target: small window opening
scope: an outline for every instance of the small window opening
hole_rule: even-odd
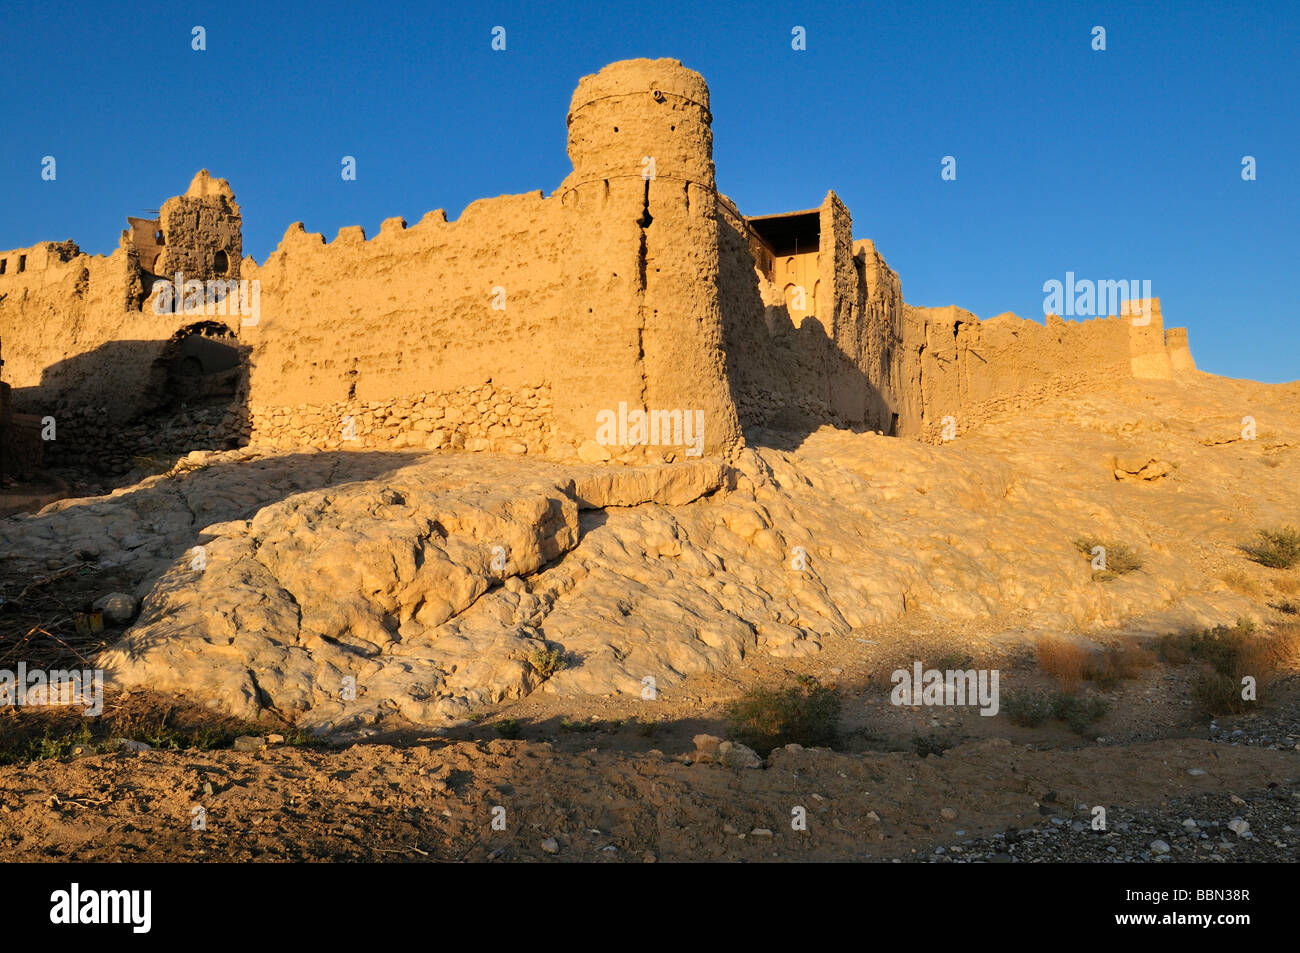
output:
[[[0,275],[4,274],[6,270],[7,263],[7,259],[0,259]]]
[[[215,253],[213,263],[214,271],[220,275],[225,275],[229,270],[229,259],[227,253],[223,250],[219,250]]]
[[[21,273],[25,271],[27,256],[25,255],[20,255],[18,259],[18,263],[17,272]]]

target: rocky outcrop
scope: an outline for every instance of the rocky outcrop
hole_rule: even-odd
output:
[[[554,463],[512,454],[239,451],[195,455],[176,470],[98,499],[61,501],[36,514],[0,522],[3,568],[28,575],[77,560],[135,581],[142,612],[124,638],[101,659],[114,685],[175,691],[247,717],[273,712],[322,731],[392,721],[436,725],[459,721],[485,704],[534,692],[601,694],[670,690],[692,674],[724,669],[755,651],[782,659],[814,654],[835,641],[852,646],[865,630],[903,618],[1022,633],[1079,632],[1125,623],[1159,630],[1234,621],[1250,604],[1216,579],[1216,560],[1242,558],[1236,548],[1257,526],[1295,521],[1290,458],[1276,452],[1277,466],[1251,465],[1259,513],[1243,511],[1234,480],[1247,456],[1266,453],[1255,441],[1204,446],[1205,420],[1216,420],[1225,400],[1240,399],[1275,423],[1268,445],[1300,442],[1277,394],[1259,385],[1249,394],[1198,384],[1129,385],[1045,402],[1041,409],[1007,412],[939,446],[824,428],[786,446],[744,450],[731,465],[707,460],[641,468]],[[1074,542],[1089,535],[1122,543],[1140,554],[1142,569],[1102,584]],[[1170,462],[1155,493],[1115,479],[1117,464],[1148,472],[1151,460]]]

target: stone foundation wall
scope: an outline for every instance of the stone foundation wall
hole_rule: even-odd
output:
[[[224,450],[241,444],[247,438],[247,422],[237,407],[218,402],[153,413],[124,425],[115,421],[108,404],[56,403],[47,411],[55,420],[55,440],[43,441],[43,465],[53,467],[74,467],[114,475],[170,463],[176,457],[193,450]]]
[[[342,401],[318,405],[252,406],[251,444],[269,444],[281,449],[309,446],[327,450],[372,448],[437,450],[444,449],[544,454],[552,447],[552,408],[550,387],[543,385],[523,385],[509,389],[489,383],[477,386],[464,386],[448,392],[427,392],[374,401]]]

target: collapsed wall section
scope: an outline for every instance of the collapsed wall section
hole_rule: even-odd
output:
[[[185,194],[168,199],[160,209],[159,226],[162,242],[154,251],[152,268],[146,269],[156,276],[174,280],[177,273],[184,275],[184,280],[239,279],[242,254],[242,213],[226,180],[213,178],[205,168],[196,174]]]
[[[221,406],[198,408],[193,401],[166,425],[139,422],[142,416],[173,409],[180,398],[174,373],[184,362],[181,341],[202,326],[204,333],[223,332],[233,353],[237,319],[180,313],[158,313],[151,305],[150,291],[159,279],[150,269],[183,249],[189,277],[201,279],[213,274],[214,252],[224,247],[239,253],[240,217],[228,184],[203,172],[196,176],[186,196],[165,202],[160,221],[131,218],[117,250],[108,256],[86,255],[72,242],[52,242],[0,254],[0,333],[15,412],[53,420],[53,439],[45,440],[44,462],[54,465],[82,465],[109,472],[130,469],[134,456],[165,446],[173,436],[179,449],[227,445],[238,436],[238,412],[224,399]]]

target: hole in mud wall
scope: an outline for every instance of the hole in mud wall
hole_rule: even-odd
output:
[[[220,322],[199,322],[177,331],[156,363],[163,372],[163,385],[157,409],[170,409],[233,397],[237,390],[239,373],[243,364],[240,346],[232,331]]]
[[[250,431],[247,406],[249,346],[241,344],[231,329],[219,322],[202,321],[180,329],[162,349],[151,369],[145,412],[127,428],[134,449],[132,464],[140,466],[139,457],[166,463],[193,450],[224,450],[246,445]]]
[[[219,250],[214,254],[213,265],[213,271],[219,276],[226,276],[229,272],[229,258],[227,253],[223,250]]]

